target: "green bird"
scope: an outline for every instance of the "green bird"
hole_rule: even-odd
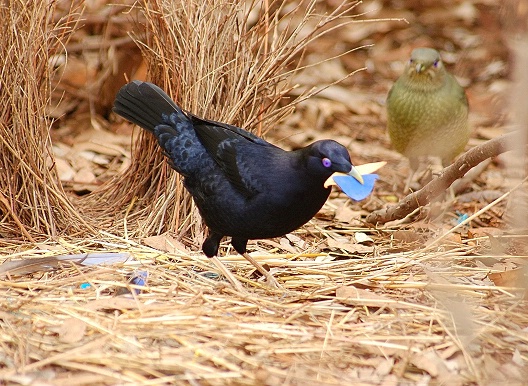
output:
[[[435,50],[430,48],[415,48],[412,53],[403,73],[389,91],[387,101],[387,124],[391,142],[395,149],[409,159],[411,168],[415,171],[419,167],[420,157],[427,156],[433,156],[441,158],[443,166],[447,165],[459,154],[463,151],[469,139],[470,131],[468,123],[468,101],[464,90],[453,76],[446,71],[439,53]]]

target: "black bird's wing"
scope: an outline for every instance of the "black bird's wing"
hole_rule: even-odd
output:
[[[208,152],[221,168],[230,182],[245,196],[249,198],[261,191],[258,181],[254,178],[255,174],[246,169],[250,169],[258,164],[259,160],[248,157],[252,152],[259,151],[254,147],[259,147],[271,149],[280,149],[255,135],[249,132],[234,126],[218,122],[202,119],[190,114],[193,122],[193,126],[198,137]]]
[[[161,88],[151,83],[138,81],[133,81],[126,85],[118,92],[114,104],[114,112],[149,131],[153,132],[173,168],[186,177],[186,186],[197,194],[213,194],[220,184],[229,183],[244,197],[249,198],[263,190],[261,178],[263,173],[260,168],[269,158],[266,149],[272,149],[271,154],[282,150],[251,133],[235,126],[200,118],[180,109]]]

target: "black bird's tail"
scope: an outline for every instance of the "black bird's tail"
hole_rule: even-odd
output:
[[[181,113],[181,110],[161,88],[151,83],[138,81],[137,80],[124,85],[117,94],[114,104],[113,111],[132,122],[151,132],[154,132],[154,128],[163,123],[163,116],[169,117],[174,112]]]

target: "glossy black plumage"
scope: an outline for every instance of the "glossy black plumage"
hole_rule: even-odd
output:
[[[135,81],[124,86],[117,94],[114,107],[116,113],[154,134],[173,168],[185,177],[184,184],[192,196],[210,232],[203,246],[204,253],[210,257],[217,254],[220,241],[225,236],[231,236],[233,247],[241,254],[245,254],[247,240],[281,236],[298,228],[310,220],[319,210],[329,196],[330,189],[323,186],[325,180],[335,172],[349,173],[353,169],[347,149],[333,140],[318,141],[304,148],[293,151],[285,151],[246,131],[230,125],[199,118],[189,113],[185,113],[158,87],[150,83]]]

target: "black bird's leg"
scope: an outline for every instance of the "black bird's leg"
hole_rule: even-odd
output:
[[[248,240],[239,238],[233,237],[231,243],[236,251],[239,253],[255,267],[266,279],[268,284],[273,287],[278,288],[282,288],[270,272],[263,267],[251,256],[246,252],[246,247]]]
[[[205,240],[202,246],[202,249],[206,256],[210,258],[217,255],[218,254],[219,246],[221,241],[224,236],[220,234],[210,231],[208,236]]]
[[[242,284],[227,268],[216,256],[218,252],[220,242],[223,237],[223,235],[209,231],[211,232],[202,245],[202,249],[206,256],[211,259],[218,269],[239,292],[246,293],[246,292]]]

